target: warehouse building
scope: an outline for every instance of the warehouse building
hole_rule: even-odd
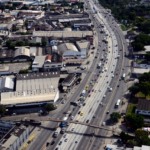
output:
[[[9,106],[15,106],[36,105],[46,103],[54,103],[58,100],[59,96],[58,84],[59,80],[59,76],[60,76],[59,72],[46,72],[42,73],[37,73],[19,74],[17,75],[16,84],[16,91],[12,92],[9,92],[1,93],[1,100],[0,104],[6,105]]]
[[[62,55],[63,63],[66,64],[80,64],[84,61],[83,59],[87,58],[90,46],[90,42],[88,41],[78,41],[74,44],[75,43],[63,43],[59,45],[58,46],[58,52]]]

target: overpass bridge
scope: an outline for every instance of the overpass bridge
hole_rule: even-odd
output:
[[[70,125],[70,123],[78,124],[91,127],[94,128],[103,129],[104,130],[111,131],[113,134],[118,135],[120,134],[120,131],[117,131],[116,128],[111,127],[113,128],[99,126],[97,125],[93,125],[95,124],[81,122],[77,120],[73,121],[68,121],[67,119],[66,123],[67,121]],[[64,120],[52,118],[48,118],[46,119],[44,118],[40,121],[49,121],[58,122],[59,123],[64,121]]]

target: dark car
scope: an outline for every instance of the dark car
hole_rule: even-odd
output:
[[[53,141],[52,140],[51,145],[55,144],[55,141]]]
[[[62,141],[60,141],[59,144],[60,146],[62,143]]]

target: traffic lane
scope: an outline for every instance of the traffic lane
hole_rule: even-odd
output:
[[[96,132],[97,129],[89,127],[86,132],[87,133],[91,134],[91,137],[90,138],[85,136],[81,141],[79,145],[78,149],[87,149],[91,146],[92,142],[94,136],[98,136],[100,135],[96,133],[97,131]],[[103,111],[104,113],[105,105],[103,106],[104,105],[99,105],[99,106],[94,116],[90,121],[92,124],[101,126],[100,121],[100,119],[102,116]],[[102,101],[105,99],[104,97]],[[100,143],[100,140],[98,137],[99,141]]]

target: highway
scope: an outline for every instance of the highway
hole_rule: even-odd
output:
[[[97,124],[101,124],[103,120],[104,121],[106,122],[109,118],[109,115],[105,115],[107,114],[102,112],[104,112],[104,110],[109,110],[110,114],[115,111],[119,111],[114,109],[114,106],[116,102],[116,100],[122,98],[122,96],[127,88],[124,82],[125,81],[116,81],[120,78],[119,76],[115,76],[110,85],[114,90],[113,94],[107,94],[107,96],[105,100],[105,103],[108,103],[109,100],[109,107],[108,105],[107,109],[103,108],[97,110],[96,115],[95,115],[97,119],[93,119],[92,122],[92,123]],[[106,16],[108,23],[112,29],[113,29],[117,39],[118,43],[118,50],[124,50],[119,52],[121,53],[119,54],[121,58],[119,60],[118,64],[116,68],[117,73],[120,72],[120,76],[125,72],[129,72],[129,66],[128,68],[129,63],[127,58],[124,58],[124,51],[126,51],[127,53],[127,47],[126,42],[122,33],[122,32],[115,21],[114,20],[109,14],[107,15],[106,11],[98,4],[95,5],[98,6],[101,11],[102,15],[103,13],[105,17]],[[97,135],[100,135],[98,136],[102,138],[95,138],[95,136],[90,137],[84,137],[80,143],[78,149],[89,149],[87,150],[93,149],[91,150],[103,149],[103,145],[105,141],[104,139],[107,137],[107,131],[89,128],[88,129],[86,133],[94,132],[96,136]],[[119,85],[119,88],[115,86]],[[118,82],[120,83],[117,83]]]
[[[113,77],[113,73],[115,72],[116,64],[117,66],[118,56],[118,43],[116,37],[114,33],[109,26],[106,21],[100,13],[96,13],[95,16],[99,23],[103,24],[105,33],[107,36],[108,46],[107,55],[105,59],[109,61],[107,61],[105,62],[103,67],[104,71],[102,71],[97,80],[97,83],[94,85],[92,94],[91,92],[90,95],[91,96],[86,99],[86,106],[82,107],[81,107],[79,111],[83,113],[83,115],[77,114],[74,119],[75,120],[77,120],[81,122],[85,122],[89,121],[90,122],[95,114],[97,109],[100,107],[103,107],[100,105],[106,105],[108,104],[103,104],[103,100],[105,97],[105,95],[108,90],[111,81]],[[67,127],[67,131],[72,131],[75,133],[71,134],[66,134],[65,138],[65,140],[63,136],[58,143],[59,143],[57,147],[59,149],[80,149],[78,148],[79,146],[81,150],[81,145],[83,145],[79,142],[82,140],[83,136],[87,129],[87,127],[79,125],[80,124],[70,124],[68,128]],[[91,8],[93,4],[91,2]],[[84,147],[83,147],[84,149],[86,148]]]
[[[62,113],[72,109],[72,115],[75,115],[74,120],[77,120],[81,122],[89,122],[96,123],[100,125],[107,119],[106,114],[107,110],[113,111],[114,105],[117,99],[116,98],[120,96],[116,91],[117,85],[120,84],[120,87],[124,84],[118,81],[120,77],[119,75],[115,76],[116,72],[120,74],[122,67],[123,62],[123,58],[121,54],[118,59],[119,49],[125,49],[121,46],[125,44],[119,39],[121,38],[117,35],[116,37],[117,32],[115,33],[110,25],[105,18],[100,13],[96,13],[94,19],[95,25],[97,26],[96,30],[98,33],[98,40],[99,40],[97,44],[99,45],[97,55],[97,59],[94,59],[93,63],[89,69],[89,73],[87,73],[79,87],[76,90],[69,100],[69,101],[73,101],[79,98],[80,93],[84,89],[86,85],[89,85],[89,89],[90,93],[88,95],[87,99],[85,100],[86,104],[85,106],[81,106],[81,108],[71,108],[69,102],[65,104],[64,108],[59,112],[52,117],[63,119],[64,114]],[[97,129],[96,131],[87,127],[77,124],[73,124],[71,123],[67,129],[68,133],[65,133],[65,139],[64,136],[59,136],[55,141],[57,142],[53,146],[49,146],[48,149],[54,149],[56,148],[65,150],[80,149],[93,149],[92,145],[95,145],[99,139],[96,139],[94,136],[88,137],[83,136],[84,133],[91,133],[95,132],[95,134],[101,134],[106,132]],[[51,134],[52,135],[53,131],[49,130],[48,132],[43,130],[40,135],[31,146],[29,149],[31,150],[36,149],[42,149],[44,145]],[[54,128],[58,123],[49,123],[46,127]],[[99,28],[99,24],[104,25],[104,33],[100,35],[101,28]],[[97,65],[101,60],[102,64],[101,69],[97,69]],[[107,41],[107,44],[103,42],[104,36]],[[95,4],[90,1],[92,9]],[[91,81],[95,83],[92,87],[90,84]],[[109,90],[112,86],[113,90],[111,93]],[[79,111],[83,113],[83,115],[78,114]],[[111,100],[115,97],[114,101]],[[114,28],[118,31],[119,29]],[[95,6],[98,10],[99,8]],[[97,149],[98,147],[100,145],[97,145]],[[120,91],[122,90],[117,90]]]

